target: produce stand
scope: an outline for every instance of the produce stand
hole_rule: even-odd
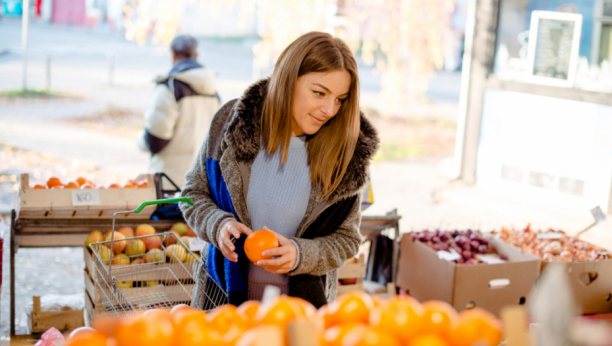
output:
[[[95,230],[107,230],[111,228],[112,211],[135,209],[142,201],[155,199],[158,191],[156,187],[161,178],[146,175],[143,179],[147,179],[149,188],[133,189],[99,190],[101,202],[114,200],[115,205],[106,205],[102,207],[83,206],[74,207],[70,200],[70,190],[30,190],[27,175],[23,175],[22,182],[21,197],[16,209],[11,212],[10,287],[10,335],[15,337],[15,257],[19,248],[78,247],[82,247],[89,233]],[[394,242],[393,255],[393,282],[395,282],[399,249],[399,217],[395,210],[384,216],[362,216],[361,232],[365,240],[371,241],[371,246],[376,247],[376,236],[385,230],[392,230]],[[170,229],[175,220],[151,220],[150,216],[154,212],[154,208],[149,207],[148,211],[138,214],[129,214],[125,217],[117,218],[115,227],[136,227],[140,224],[146,223],[154,227],[158,232]],[[95,310],[96,302],[84,292],[86,309]],[[32,207],[40,197],[44,200],[44,204]],[[375,262],[368,258],[367,267],[371,269]],[[53,193],[55,198],[50,198],[40,193]],[[136,193],[138,198],[131,198],[129,193]],[[95,316],[85,316],[86,323]],[[113,195],[111,199],[106,198],[107,193]],[[85,290],[93,291],[90,284]]]

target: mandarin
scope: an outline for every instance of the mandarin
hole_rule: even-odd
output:
[[[255,326],[255,316],[261,304],[257,301],[253,300],[248,300],[240,305],[236,310],[237,314],[241,316],[246,320],[249,327]]]
[[[95,187],[95,186],[89,183],[86,183],[82,185],[79,187],[82,189],[94,189]]]
[[[205,346],[220,346],[225,345],[222,339],[222,334],[206,321],[203,313],[187,313],[181,321],[177,324],[175,324],[175,332],[174,345]]]
[[[113,333],[113,335],[120,346],[148,346],[152,345],[161,346],[172,346],[175,335],[174,327],[170,317],[170,312],[167,310],[155,309],[157,310],[150,310],[141,315],[129,317],[123,320]]]
[[[364,330],[368,328],[365,324],[354,322],[346,322],[329,328],[323,333],[321,342],[321,346],[342,346],[343,341],[346,335],[354,328],[360,328]]]
[[[371,297],[366,293],[358,291],[353,291],[340,296],[336,301],[328,305],[325,320],[325,326],[326,328],[346,322],[360,322],[365,324],[369,323],[370,312],[374,306],[374,303]]]
[[[65,187],[65,185],[57,185],[50,187],[50,189],[64,189]]]
[[[373,309],[370,315],[370,321],[371,325],[382,329],[393,335],[404,343],[407,343],[420,333],[422,328],[422,320],[424,313],[424,309],[419,302],[412,298],[404,297],[396,297],[384,304]]]
[[[46,184],[50,188],[60,185],[64,185],[59,178],[55,177],[50,177]]]
[[[86,178],[82,177],[78,177],[76,180],[77,183],[81,186],[87,183],[89,181]]]
[[[370,327],[368,328],[353,328],[346,334],[342,342],[341,346],[400,346],[400,342],[393,336],[389,334],[384,330],[374,327]]]
[[[291,300],[295,302],[299,305],[302,312],[304,316],[310,319],[317,315],[317,309],[309,302],[304,299],[297,297],[287,297]]]
[[[437,335],[433,334],[427,334],[418,337],[408,344],[408,346],[450,346],[444,339]]]
[[[65,188],[70,189],[76,189],[80,188],[80,185],[76,182],[71,181],[66,184]]]
[[[459,314],[459,321],[456,327],[451,334],[451,340],[453,345],[460,346],[470,346],[478,342],[484,345],[496,346],[501,342],[502,336],[502,328],[499,322],[494,315],[480,308],[473,308],[475,309],[465,310]]]
[[[258,324],[265,325],[274,325],[285,329],[288,323],[296,319],[305,317],[299,304],[285,296],[281,296],[261,305],[256,314],[255,319]]]
[[[451,331],[456,327],[458,320],[458,315],[455,309],[450,305],[444,302],[438,301],[428,301],[423,304],[423,308],[425,309],[422,320],[422,329],[424,333],[429,333],[440,336],[446,340],[450,338]]]
[[[222,305],[209,312],[206,317],[207,322],[216,330],[220,332],[223,336],[227,333],[233,328],[237,328],[244,331],[248,328],[248,323],[246,319],[241,315],[237,313],[237,308],[233,305]]]
[[[47,189],[49,188],[45,185],[37,184],[33,186],[32,189]]]
[[[253,346],[260,345],[263,343],[258,341],[264,340],[265,344],[280,345],[285,345],[284,330],[276,326],[270,325],[261,325],[249,330],[245,333],[236,341],[235,346]]]
[[[100,332],[93,330],[85,330],[78,333],[73,336],[69,337],[66,343],[66,346],[114,346],[116,345],[115,341],[111,338]]]
[[[269,259],[273,256],[262,256],[262,252],[266,250],[279,247],[279,243],[275,236],[272,232],[265,230],[260,230],[254,232],[245,239],[244,246],[244,250],[246,255],[251,261],[255,263],[260,260],[265,259]]]
[[[117,188],[121,188],[121,185],[116,183],[113,183],[109,185],[108,188],[111,189]]]

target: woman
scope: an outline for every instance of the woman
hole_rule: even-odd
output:
[[[181,208],[188,223],[200,237],[209,243],[206,270],[229,295],[229,303],[237,305],[248,299],[260,300],[265,286],[269,284],[279,287],[283,293],[305,299],[319,307],[334,299],[337,291],[337,269],[358,253],[360,242],[360,191],[366,181],[368,165],[378,145],[377,133],[359,110],[359,87],[357,65],[346,44],[326,33],[312,32],[300,37],[286,48],[279,58],[272,76],[249,87],[240,99],[228,102],[215,115],[207,138],[194,165],[186,175],[187,182],[181,194],[194,202],[193,206],[182,203]],[[247,235],[265,227],[274,231],[281,247],[263,252],[275,258],[251,263],[244,254],[243,243]],[[192,305],[201,308],[206,304],[206,271],[201,267]],[[231,236],[239,240],[233,245]]]

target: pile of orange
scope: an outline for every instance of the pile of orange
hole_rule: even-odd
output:
[[[55,177],[51,177],[45,185],[39,184],[34,185],[29,188],[34,189],[84,189],[125,188],[147,188],[147,181],[142,181],[128,180],[125,184],[121,185],[116,183],[112,183],[107,188],[101,185],[99,186],[93,182],[83,177],[79,177],[73,181],[65,182],[67,183],[62,182],[59,178]]]
[[[161,346],[198,345],[217,346],[248,346],[259,344],[258,338],[264,338],[267,344],[274,345],[273,339],[280,340],[280,345],[290,345],[287,325],[296,321],[307,321],[313,331],[301,337],[312,337],[312,344],[327,346],[461,346],[484,345],[497,346],[502,340],[501,326],[496,318],[486,311],[476,308],[458,314],[450,305],[435,300],[422,304],[410,297],[401,296],[385,300],[375,299],[362,292],[352,292],[339,297],[336,301],[317,310],[309,303],[301,299],[283,296],[263,304],[253,301],[248,301],[240,306],[224,305],[206,313],[181,304],[170,310],[154,310],[120,319],[98,319],[94,325],[95,330],[84,330],[68,339],[67,346],[147,346],[152,345]]]

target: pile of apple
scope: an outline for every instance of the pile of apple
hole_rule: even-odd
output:
[[[458,253],[462,257],[452,262],[460,264],[479,264],[483,262],[474,256],[481,254],[495,254],[502,258],[484,235],[479,232],[468,229],[464,231],[444,231],[438,230],[434,231],[424,230],[420,232],[409,233],[413,240],[419,241],[427,245],[435,251],[451,251],[451,249]]]
[[[529,223],[526,228],[522,230],[511,230],[504,228],[499,232],[496,233],[496,237],[520,248],[525,252],[527,252],[547,261],[561,261],[565,262],[582,261],[595,261],[610,258],[610,254],[605,250],[601,248],[567,235],[563,231],[550,229],[544,232],[540,230],[536,231],[532,230]]]
[[[131,227],[122,227],[114,232],[110,230],[103,234],[99,231],[94,231],[90,233],[84,245],[90,250],[89,244],[114,240],[113,243],[95,245],[95,249],[104,264],[112,263],[113,266],[122,266],[164,262],[177,263],[181,262],[188,263],[195,263],[200,260],[200,256],[194,252],[195,258],[187,254],[185,247],[189,248],[189,238],[196,236],[195,232],[184,223],[180,222],[174,224],[168,232],[174,233],[177,237],[157,235],[154,227],[147,224],[141,224],[135,230]],[[131,287],[133,283],[121,282],[120,287]],[[149,287],[158,283],[156,282],[148,282]],[[147,236],[141,239],[133,237]],[[181,240],[185,245],[181,244],[177,239]]]

